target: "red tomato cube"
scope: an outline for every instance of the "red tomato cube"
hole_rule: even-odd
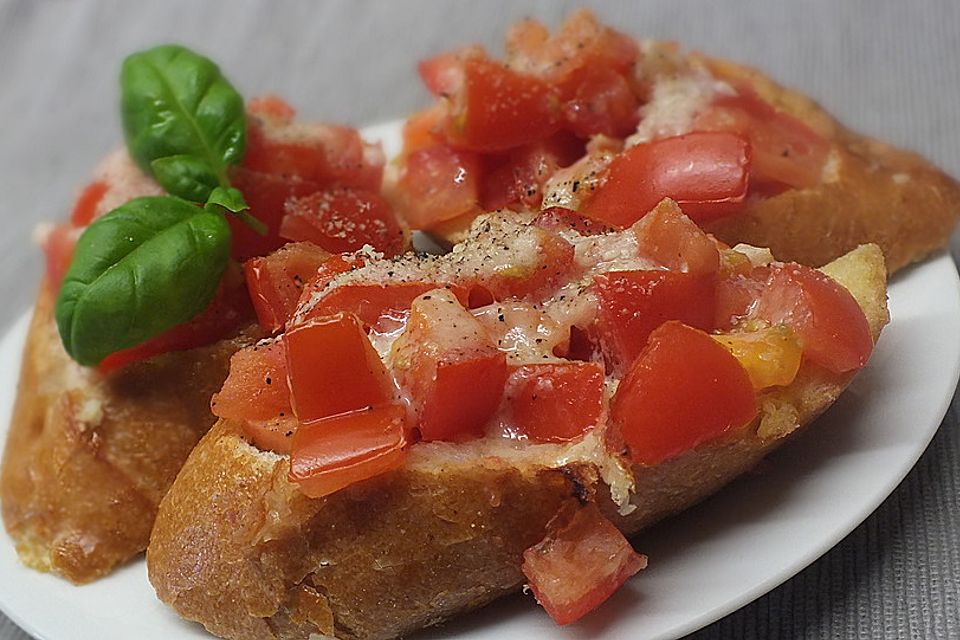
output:
[[[716,273],[720,267],[720,254],[716,242],[704,232],[671,201],[663,201],[650,212],[633,225],[632,229],[638,241],[640,255],[653,260],[664,267],[671,270],[702,274]]]
[[[268,256],[249,260],[243,265],[248,291],[261,326],[273,333],[281,330],[296,310],[297,304],[307,283],[314,279],[320,266],[330,259],[331,254],[310,242],[299,242],[286,245]]]
[[[506,385],[506,396],[508,400],[510,425],[516,429],[517,435],[524,436],[535,442],[564,442],[578,438],[600,424],[603,409],[604,391],[604,369],[599,363],[565,362],[523,365],[514,368]]]

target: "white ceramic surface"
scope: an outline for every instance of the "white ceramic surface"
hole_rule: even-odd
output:
[[[651,639],[678,638],[724,616],[790,578],[837,543],[870,514],[907,474],[936,432],[956,388],[960,364],[960,280],[950,256],[942,255],[899,273],[890,286],[891,320],[869,364],[835,406],[796,440],[771,456],[756,473],[746,476],[700,506],[653,529],[636,540],[635,546],[650,556],[650,567],[632,580],[599,610],[577,624],[557,629],[529,598],[512,597],[422,636],[499,640],[518,639],[642,638]],[[0,608],[27,631],[42,640],[157,640],[210,637],[199,627],[184,622],[154,598],[142,561],[133,562],[105,579],[83,587],[74,587],[59,579],[28,570],[19,564],[8,536],[0,532]],[[26,315],[0,340],[0,435],[5,440],[27,325]],[[399,132],[396,124],[368,129],[369,137],[385,137],[385,150],[395,152]]]

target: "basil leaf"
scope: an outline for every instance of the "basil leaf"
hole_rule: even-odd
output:
[[[215,294],[229,257],[230,231],[223,217],[177,198],[165,196],[136,198],[95,221],[78,240],[71,265],[63,281],[55,311],[56,322],[66,351],[80,364],[95,365],[111,353],[140,344],[193,317],[208,306]]]
[[[187,200],[200,203],[204,202],[215,188],[219,188],[219,178],[210,166],[203,160],[194,156],[186,155],[175,155],[156,159],[151,162],[151,169],[154,177],[167,192]]]
[[[226,169],[242,159],[246,142],[246,118],[243,99],[212,61],[181,46],[164,45],[131,55],[124,61],[121,73],[122,116],[127,147],[131,155],[144,171],[152,172],[154,160],[171,156],[188,156],[207,165],[219,184],[227,186]],[[171,190],[173,194],[201,202],[206,201],[209,191],[199,198],[192,192],[179,193]]]

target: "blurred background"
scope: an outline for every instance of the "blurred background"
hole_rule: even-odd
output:
[[[362,125],[396,119],[428,103],[415,72],[418,59],[475,41],[499,53],[506,28],[521,17],[534,16],[554,27],[576,6],[591,6],[606,23],[635,36],[680,40],[685,46],[760,67],[780,81],[810,94],[850,127],[919,151],[957,177],[960,167],[960,1],[944,0],[905,2],[857,0],[737,1],[654,0],[613,2],[461,0],[204,1],[0,0],[0,297],[0,327],[5,328],[29,306],[41,273],[41,255],[29,242],[35,223],[66,217],[74,197],[100,158],[120,142],[117,76],[122,57],[137,49],[167,41],[182,42],[214,58],[245,97],[276,92],[297,107],[302,118]],[[960,553],[946,532],[960,530],[957,419],[951,411],[948,424],[912,476],[875,516],[828,556],[782,588],[703,633],[702,637],[960,637]],[[0,640],[23,637],[0,617]]]

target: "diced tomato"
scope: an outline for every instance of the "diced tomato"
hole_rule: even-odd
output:
[[[626,78],[611,68],[594,64],[588,64],[575,70],[565,79],[562,89],[565,100],[563,107],[563,125],[576,135],[585,138],[600,134],[612,137],[625,137],[635,130],[639,119],[639,102]]]
[[[273,333],[281,330],[295,311],[306,284],[315,278],[319,267],[331,257],[330,253],[309,242],[299,242],[286,245],[268,256],[251,259],[244,264],[244,271],[247,287],[261,326]]]
[[[418,417],[421,437],[426,441],[438,440],[459,441],[482,436],[484,427],[500,404],[507,375],[505,354],[497,349],[482,326],[457,300],[448,290],[438,289],[425,294],[414,302],[404,333],[396,340],[391,351],[390,362],[398,383],[409,395]]]
[[[402,133],[403,144],[400,156],[401,159],[419,150],[442,145],[444,141],[443,134],[444,120],[446,116],[446,111],[442,103],[411,115],[404,124]]]
[[[665,197],[676,201],[688,216],[701,223],[739,211],[747,193],[750,162],[750,146],[743,137],[730,133],[695,132],[686,135],[654,141],[629,148],[613,160],[601,178],[601,185],[586,200],[580,210],[583,215],[621,227],[632,225]]]
[[[772,266],[770,279],[761,294],[753,312],[755,316],[773,324],[785,324],[795,331],[803,346],[804,356],[835,373],[843,373],[861,368],[868,361],[873,349],[873,341],[869,326],[862,309],[850,293],[823,273],[807,267],[791,263]]]
[[[551,86],[535,77],[518,74],[495,62],[484,58],[470,58],[463,62],[463,87],[452,96],[451,110],[446,133],[448,142],[455,147],[473,151],[490,152],[502,151],[546,138],[558,129],[560,120],[559,100],[555,90]]]
[[[70,217],[70,223],[76,227],[83,227],[89,225],[93,220],[95,216],[99,205],[108,190],[108,185],[103,181],[98,180],[88,184],[77,199]]]
[[[462,89],[464,84],[464,64],[467,60],[487,58],[483,47],[473,45],[451,52],[445,53],[423,61],[418,64],[418,73],[427,88],[433,95],[438,97],[449,98]]]
[[[399,214],[403,216],[412,229],[428,230],[440,223],[468,213],[479,213],[477,206],[479,194],[479,178],[481,167],[479,158],[470,152],[458,151],[446,146],[434,146],[416,151],[407,156],[400,170],[400,176],[393,194],[394,203]]]
[[[599,301],[596,328],[609,370],[616,372],[625,371],[644,348],[651,333],[668,320],[679,320],[690,326],[705,330],[714,329],[716,278],[710,274],[695,274],[662,270],[607,272],[595,277],[593,287]]]
[[[283,99],[275,95],[256,96],[247,102],[247,112],[252,115],[258,115],[267,117],[279,123],[288,124],[292,122],[296,115],[296,110]]]
[[[265,255],[281,247],[286,242],[280,237],[279,232],[287,201],[293,198],[308,196],[323,188],[317,183],[294,176],[286,177],[236,168],[231,171],[231,183],[242,192],[250,208],[249,213],[265,224],[269,230],[265,236],[261,236],[235,216],[227,216],[231,229],[232,255],[239,260]]]
[[[600,424],[604,397],[604,372],[601,364],[582,362],[560,362],[524,365],[514,368],[506,385],[506,394],[510,411],[509,420],[517,435],[524,436],[535,442],[563,442],[576,439]]]
[[[384,474],[401,466],[405,457],[405,408],[397,404],[359,410],[300,426],[293,437],[289,479],[299,484],[304,494],[313,498],[323,497],[353,484]]]
[[[394,387],[379,356],[370,343],[360,322],[353,316],[340,313],[329,317],[315,318],[289,329],[285,334],[288,380],[294,412],[302,425],[371,406],[378,407],[394,401]]]
[[[357,131],[351,128],[324,124],[308,124],[284,126],[272,126],[252,118],[248,123],[247,145],[242,164],[245,170],[268,174],[286,179],[297,178],[325,187],[335,184],[374,191],[380,188],[385,160],[380,146],[366,143]]]
[[[299,310],[307,306],[312,305],[314,296],[321,294],[332,280],[339,275],[363,267],[367,262],[365,257],[361,254],[354,253],[352,254],[334,254],[319,266],[314,277],[305,284],[300,297],[295,306],[295,310]],[[288,320],[288,324],[293,317]]]
[[[341,313],[347,313],[357,317],[365,327],[387,329],[383,324],[398,324],[405,320],[415,299],[428,291],[447,286],[462,303],[468,302],[469,295],[468,290],[463,287],[428,281],[410,282],[364,283],[354,283],[338,286],[330,291],[311,309],[304,314],[304,319]]]
[[[638,242],[640,255],[651,259],[663,266],[672,270],[704,274],[717,272],[720,264],[720,257],[717,243],[708,236],[671,201],[663,201],[632,227]]]
[[[287,371],[283,341],[279,339],[268,344],[262,344],[241,349],[231,357],[229,374],[220,391],[214,394],[211,403],[211,411],[218,417],[242,422],[245,432],[259,448],[280,453],[289,453],[296,424],[292,413],[289,390],[287,386]]]
[[[601,222],[587,218],[570,209],[555,206],[540,211],[531,223],[536,226],[553,231],[573,230],[582,235],[587,236],[603,234],[615,230],[611,227]]]
[[[560,132],[545,140],[511,150],[508,154],[484,157],[484,169],[480,195],[481,209],[489,211],[510,207],[518,204],[535,209],[539,207],[543,197],[543,188],[548,179],[559,169],[570,165],[583,155],[585,148],[583,142],[565,132]]]
[[[66,223],[62,223],[53,227],[48,235],[44,240],[42,246],[45,258],[47,280],[54,289],[58,288],[70,266],[76,243],[83,230]]]
[[[820,183],[823,166],[830,148],[830,143],[793,116],[775,109],[749,89],[742,86],[737,96],[722,96],[707,110],[696,119],[694,126],[696,130],[733,132],[746,137],[750,141],[752,162],[750,167],[751,183],[764,192],[775,192],[785,186],[796,188],[810,187]]]
[[[227,272],[216,295],[206,309],[189,321],[176,326],[157,336],[139,345],[113,353],[105,358],[98,366],[98,371],[104,375],[133,363],[168,352],[186,350],[208,345],[232,334],[253,315],[249,298],[242,277],[229,267]]]
[[[755,331],[719,334],[712,336],[734,355],[747,372],[755,389],[759,390],[773,386],[784,386],[790,384],[795,378],[801,363],[803,352],[802,347],[795,333],[786,326],[778,325],[770,328]]]
[[[652,333],[647,346],[636,359],[620,384],[611,404],[611,417],[628,449],[632,461],[644,465],[654,465],[749,424],[758,412],[756,394],[746,370],[728,350],[707,334],[678,322],[669,321]]]
[[[594,502],[590,502],[569,516],[551,524],[551,528],[543,540],[523,553],[522,569],[537,600],[557,624],[565,625],[576,621],[603,603],[630,577],[647,566],[647,557],[636,553],[620,531],[602,515]]]
[[[397,256],[405,250],[407,243],[406,235],[396,218],[389,203],[375,192],[347,187],[334,187],[307,196],[288,199],[285,203],[285,214],[280,222],[279,235],[286,240],[311,242],[334,253],[357,251],[365,245],[370,245],[388,257]]]

